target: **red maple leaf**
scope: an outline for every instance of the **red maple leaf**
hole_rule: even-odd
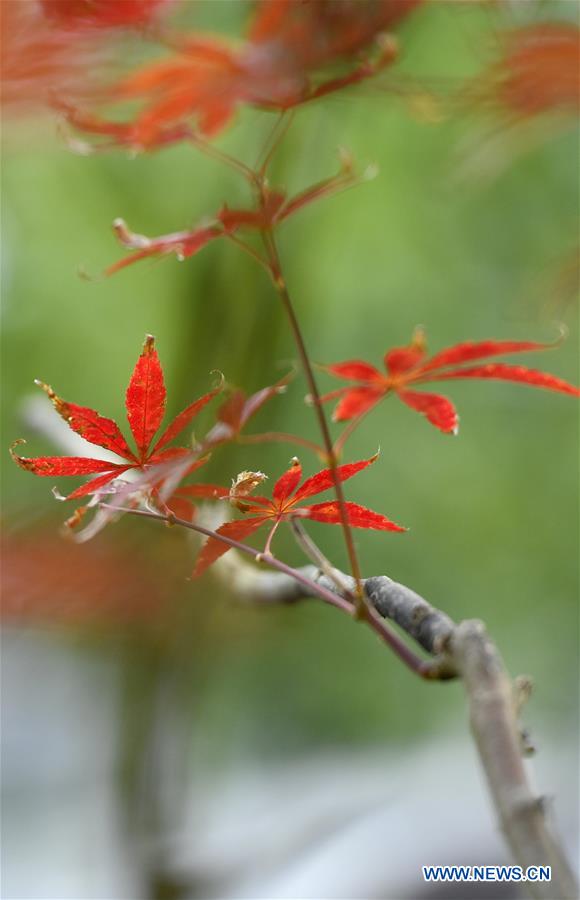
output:
[[[100,474],[72,492],[66,499],[73,499],[95,493],[122,474],[130,470],[147,471],[159,465],[164,478],[170,473],[163,471],[163,464],[173,461],[179,462],[183,468],[182,477],[200,467],[208,458],[197,459],[187,447],[167,447],[220,390],[221,385],[196,400],[174,418],[154,444],[153,440],[161,424],[165,410],[166,392],[162,369],[152,336],[147,336],[140,356],[132,374],[126,393],[126,413],[136,447],[135,453],[130,447],[115,421],[102,416],[93,409],[70,403],[57,396],[50,386],[41,382],[36,382],[47,394],[59,414],[72,430],[89,442],[115,454],[122,462],[111,462],[107,460],[82,457],[44,457],[30,458],[18,456],[11,448],[12,459],[21,467],[39,476],[48,477]],[[159,482],[154,481],[151,487],[155,490]]]
[[[364,361],[354,360],[323,367],[332,374],[355,383],[353,387],[345,387],[323,396],[323,402],[341,397],[333,415],[334,421],[346,421],[365,414],[388,394],[394,393],[411,408],[423,414],[436,427],[444,433],[458,433],[458,415],[452,403],[444,396],[409,389],[409,385],[421,385],[435,381],[467,378],[498,379],[526,384],[580,397],[580,389],[553,375],[521,366],[502,363],[488,363],[467,367],[461,364],[500,355],[528,351],[546,350],[554,345],[531,342],[501,341],[464,342],[447,348],[428,359],[424,333],[419,328],[408,346],[394,348],[386,353],[384,359],[386,374]]]
[[[204,446],[208,448],[226,442],[234,440],[238,437],[248,422],[262,407],[271,398],[285,391],[288,383],[294,373],[290,373],[275,384],[264,388],[249,396],[242,389],[234,389],[218,410],[216,416],[216,423],[205,437]]]
[[[280,523],[295,518],[305,518],[329,524],[340,524],[342,520],[337,500],[304,506],[303,501],[334,486],[333,472],[329,469],[322,470],[299,485],[302,477],[302,469],[298,459],[294,458],[289,468],[275,483],[271,499],[261,496],[247,496],[266,477],[261,473],[243,472],[238,478],[231,489],[221,488],[222,496],[229,496],[231,502],[244,513],[254,513],[248,518],[226,523],[217,530],[217,534],[238,541],[245,539],[264,524],[271,525],[265,551],[269,553],[270,543],[274,533]],[[382,515],[352,502],[345,502],[345,509],[349,524],[354,527],[402,532],[406,530]],[[198,576],[214,562],[231,548],[217,537],[211,537],[206,542],[197,560],[193,575]],[[339,466],[335,472],[342,483],[374,462],[378,454],[369,459]]]

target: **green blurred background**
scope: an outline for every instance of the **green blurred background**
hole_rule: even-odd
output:
[[[276,181],[294,192],[336,170],[336,148],[346,146],[362,166],[375,161],[381,170],[376,180],[306,210],[284,226],[279,248],[311,356],[320,363],[359,357],[379,364],[386,348],[407,342],[415,325],[424,324],[433,351],[468,338],[552,340],[564,318],[571,334],[561,350],[531,357],[529,363],[576,382],[577,321],[570,306],[553,294],[553,278],[572,252],[577,235],[578,139],[565,129],[506,159],[492,179],[468,164],[501,125],[454,106],[428,122],[400,88],[407,72],[428,86],[440,79],[459,80],[481,68],[496,23],[485,10],[433,5],[402,28],[403,60],[384,89],[371,88],[301,110],[274,164]],[[107,280],[81,281],[77,268],[96,274],[120,255],[109,225],[119,214],[138,232],[154,235],[189,227],[224,203],[241,206],[249,199],[242,180],[185,146],[131,160],[121,152],[83,157],[67,152],[47,124],[27,124],[10,133],[4,157],[4,444],[27,433],[19,415],[36,377],[48,381],[61,395],[124,421],[123,394],[145,332],[154,333],[167,378],[170,415],[207,390],[215,368],[249,392],[274,382],[297,356],[282,311],[265,275],[233,246],[219,241],[191,261],[144,262]],[[577,410],[571,398],[500,382],[443,385],[460,410],[462,430],[456,439],[444,436],[394,400],[374,411],[347,446],[347,458],[361,458],[381,448],[380,461],[348,487],[347,495],[411,527],[407,535],[356,534],[364,573],[388,575],[412,587],[455,618],[484,618],[512,673],[529,672],[538,686],[527,716],[541,732],[578,733]],[[119,522],[95,540],[124,548],[135,566],[152,564],[171,597],[151,628],[134,616],[130,625],[66,621],[54,596],[55,617],[30,613],[29,624],[63,627],[63,642],[83,653],[100,654],[122,661],[127,735],[120,741],[128,781],[154,715],[148,703],[160,679],[169,677],[189,735],[202,735],[207,760],[218,767],[229,757],[277,758],[320,747],[380,741],[417,744],[462,726],[465,715],[460,684],[427,685],[412,677],[367,630],[315,603],[280,610],[239,609],[212,580],[187,582],[194,549],[186,535],[137,520]],[[49,535],[65,516],[50,494],[50,483],[14,468],[5,451],[3,463],[4,520],[7,533]],[[277,444],[216,451],[207,478],[226,482],[245,467],[277,475],[295,449]],[[317,439],[312,412],[301,402],[306,390],[301,376],[253,421],[251,431],[281,429]],[[272,122],[267,115],[246,110],[218,145],[251,162]],[[243,3],[197,5],[195,22],[236,31],[246,12]],[[347,567],[339,529],[313,525],[311,531],[337,566]],[[42,438],[29,434],[30,455],[52,450]],[[277,547],[298,563],[301,554],[281,535]],[[67,543],[67,564],[74,568],[84,550]],[[574,14],[573,4],[553,4],[549,17]],[[308,474],[318,462],[300,454]],[[337,385],[320,375],[325,390]]]

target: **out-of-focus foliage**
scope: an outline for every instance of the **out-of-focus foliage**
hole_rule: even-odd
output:
[[[552,340],[557,334],[553,316],[568,318],[571,339],[550,358],[549,371],[575,382],[576,321],[554,295],[559,272],[571,257],[577,230],[577,138],[566,130],[497,165],[498,142],[489,143],[495,178],[478,179],[474,158],[486,160],[486,133],[475,108],[439,108],[427,89],[440,79],[452,84],[482,68],[501,11],[436,4],[421,11],[400,31],[404,57],[389,81],[300,110],[274,166],[280,186],[294,192],[334,171],[336,147],[346,145],[361,163],[377,162],[381,173],[374,181],[305,211],[287,224],[280,246],[289,284],[313,359],[381,358],[385,347],[403,343],[416,324],[426,325],[434,348],[468,339]],[[235,175],[183,145],[133,159],[121,152],[85,157],[70,154],[47,120],[22,122],[5,135],[3,207],[4,443],[27,432],[21,416],[35,377],[121,421],[123,392],[142,333],[154,333],[163,359],[174,413],[207,388],[209,370],[217,369],[250,392],[277,380],[296,355],[281,309],[264,273],[225,241],[210,245],[200,256],[180,264],[172,258],[135,266],[108,280],[80,280],[78,269],[97,275],[118,253],[109,225],[120,214],[146,235],[191,227],[226,200],[233,206],[247,203],[246,187]],[[530,671],[539,685],[534,711],[562,728],[577,714],[577,415],[572,399],[500,383],[455,384],[454,397],[463,414],[459,438],[444,436],[394,402],[380,407],[347,445],[347,459],[363,458],[381,447],[381,459],[360,483],[357,499],[412,527],[407,535],[357,534],[364,573],[389,575],[412,586],[454,617],[482,617],[502,648],[511,671]],[[97,538],[102,549],[137,540],[144,553],[155,553],[157,584],[175,583],[175,566],[183,565],[178,602],[170,602],[156,637],[129,629],[141,658],[178,675],[184,712],[191,694],[197,698],[192,728],[204,734],[216,757],[244,748],[256,753],[288,753],[299,746],[383,738],[394,740],[440,731],[460,713],[460,687],[432,688],[414,680],[367,631],[316,603],[274,611],[233,609],[210,583],[185,583],[196,548],[175,529],[169,534],[181,552],[170,551],[156,524],[125,520]],[[42,521],[50,547],[64,507],[55,504],[45,483],[13,468],[6,451],[3,461],[5,528],[33,554],[26,536],[32,529],[43,557]],[[226,482],[244,468],[277,474],[295,451],[288,445],[230,447],[208,464],[208,480]],[[312,412],[301,402],[307,388],[298,378],[256,418],[256,429],[279,429],[317,438]],[[246,110],[219,145],[253,162],[272,122],[267,114]],[[205,25],[237,31],[240,3],[190,5]],[[340,532],[314,524],[311,529],[335,564],[346,567]],[[40,566],[22,566],[19,586],[27,621],[34,621],[26,578],[43,579]],[[61,577],[82,564],[84,550],[69,545]],[[30,440],[31,453],[55,453],[46,438]],[[50,577],[45,590],[56,593],[42,609],[59,606],[57,579]],[[555,16],[572,15],[571,4],[545,4]],[[317,470],[319,461],[299,453],[307,475]],[[145,664],[141,699],[147,695],[151,672]],[[287,553],[298,563],[300,556],[287,537]],[[404,78],[410,76],[428,88],[421,93]],[[124,643],[129,669],[136,659]]]

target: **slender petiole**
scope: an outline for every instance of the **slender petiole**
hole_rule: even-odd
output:
[[[207,156],[225,165],[240,174],[253,185],[257,184],[256,173],[248,166],[239,160],[224,151],[220,150],[202,138],[195,134],[191,134],[189,140],[191,144]]]
[[[281,520],[277,519],[271,528],[267,538],[263,553],[263,556],[267,557],[271,556],[271,546],[272,540],[277,530]]]
[[[362,422],[379,403],[383,400],[386,395],[379,397],[379,398],[361,414],[350,421],[346,426],[335,442],[333,447],[336,457],[340,459],[345,443]]]
[[[342,595],[346,597],[349,601],[354,602],[355,598],[350,590],[341,578],[337,575],[335,570],[331,563],[307,533],[298,518],[291,518],[291,525],[293,532],[298,544],[312,562],[319,567],[322,572],[334,583]]]
[[[285,110],[280,114],[275,125],[265,143],[265,145],[256,163],[256,171],[259,179],[263,181],[265,177],[274,154],[284,138],[292,123],[294,115],[293,110]]]
[[[264,432],[259,434],[243,435],[238,436],[237,441],[243,444],[251,444],[275,442],[285,443],[289,443],[302,446],[314,452],[321,458],[325,458],[325,453],[322,447],[307,439],[290,433],[280,432]]]
[[[332,474],[351,571],[356,584],[356,612],[358,617],[362,617],[362,611],[366,605],[362,584],[362,574],[346,510],[344,494],[337,472],[337,463],[326,417],[321,401],[311,362],[304,341],[300,327],[282,272],[280,259],[272,229],[261,231],[266,252],[271,263],[272,279],[287,315],[306,378],[321,433],[329,467]]]
[[[270,265],[255,249],[232,233],[226,233],[225,237],[238,247],[245,253],[251,257],[271,276],[271,272]]]

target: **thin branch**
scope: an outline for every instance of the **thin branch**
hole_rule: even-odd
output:
[[[551,882],[526,882],[530,895],[538,900],[575,900],[579,895],[574,875],[548,822],[544,800],[533,789],[521,755],[525,746],[518,721],[522,697],[518,687],[521,679],[512,682],[506,672],[500,654],[480,621],[466,621],[456,624],[445,614],[409,588],[382,575],[364,580],[369,625],[388,643],[380,628],[386,626],[379,616],[390,618],[434,657],[415,670],[424,678],[442,680],[458,677],[462,680],[470,712],[471,726],[498,819],[516,862],[525,870],[528,866],[551,866]],[[235,570],[243,574],[243,592],[247,600],[257,599],[271,603],[288,603],[300,601],[304,582],[279,572],[267,573],[247,565],[235,554],[231,554],[227,578],[237,594],[240,587]],[[299,570],[308,580],[335,592],[338,579],[351,589],[354,579],[334,569],[330,578],[312,565]]]
[[[352,602],[355,600],[346,583],[337,573],[330,562],[312,539],[307,533],[299,519],[295,518],[291,520],[291,526],[297,542],[306,555],[334,585],[340,593]]]
[[[384,396],[382,396],[362,413],[349,421],[337,439],[334,444],[334,451],[337,458],[340,458],[346,442],[362,422],[376,407],[384,398]]]
[[[210,158],[230,168],[245,178],[250,184],[255,185],[257,180],[256,173],[248,166],[239,160],[224,151],[220,150],[216,147],[196,134],[191,134],[189,138],[190,143]]]
[[[102,503],[99,506],[112,510],[155,520],[170,526],[178,525],[210,538],[214,538],[259,562],[266,564],[288,579],[300,584],[302,596],[315,597],[340,610],[367,623],[393,651],[408,668],[420,677],[429,679],[438,677],[432,662],[422,659],[413,652],[396,633],[391,631],[384,622],[379,621],[365,603],[362,616],[353,604],[334,589],[334,585],[327,586],[322,579],[316,580],[311,579],[309,570],[293,568],[268,552],[260,552],[250,546],[193,522],[186,521],[170,513],[165,514],[152,510],[134,509]]]
[[[258,178],[263,180],[265,177],[274,154],[280,145],[292,123],[294,114],[292,110],[284,110],[279,117],[266,141],[265,145],[256,164],[256,169]]]
[[[355,582],[356,608],[357,615],[363,618],[364,596],[360,565],[346,510],[344,492],[337,471],[338,466],[326,417],[321,401],[313,369],[291,298],[282,273],[280,258],[274,236],[271,230],[264,230],[263,235],[265,247],[271,262],[273,282],[280,297],[288,318],[304,371],[320,429],[338,503],[340,518],[351,569]]]
[[[271,274],[270,264],[249,244],[239,238],[233,232],[225,232],[224,236],[257,262],[270,276]]]
[[[574,875],[548,823],[544,799],[533,790],[521,755],[521,737],[517,721],[517,704],[513,685],[506,672],[500,654],[480,621],[465,621],[455,627],[450,644],[450,651],[460,670],[469,706],[471,727],[502,830],[516,860],[525,869],[530,866],[551,866],[551,882],[526,882],[530,894],[539,900],[575,900],[579,895]]]

